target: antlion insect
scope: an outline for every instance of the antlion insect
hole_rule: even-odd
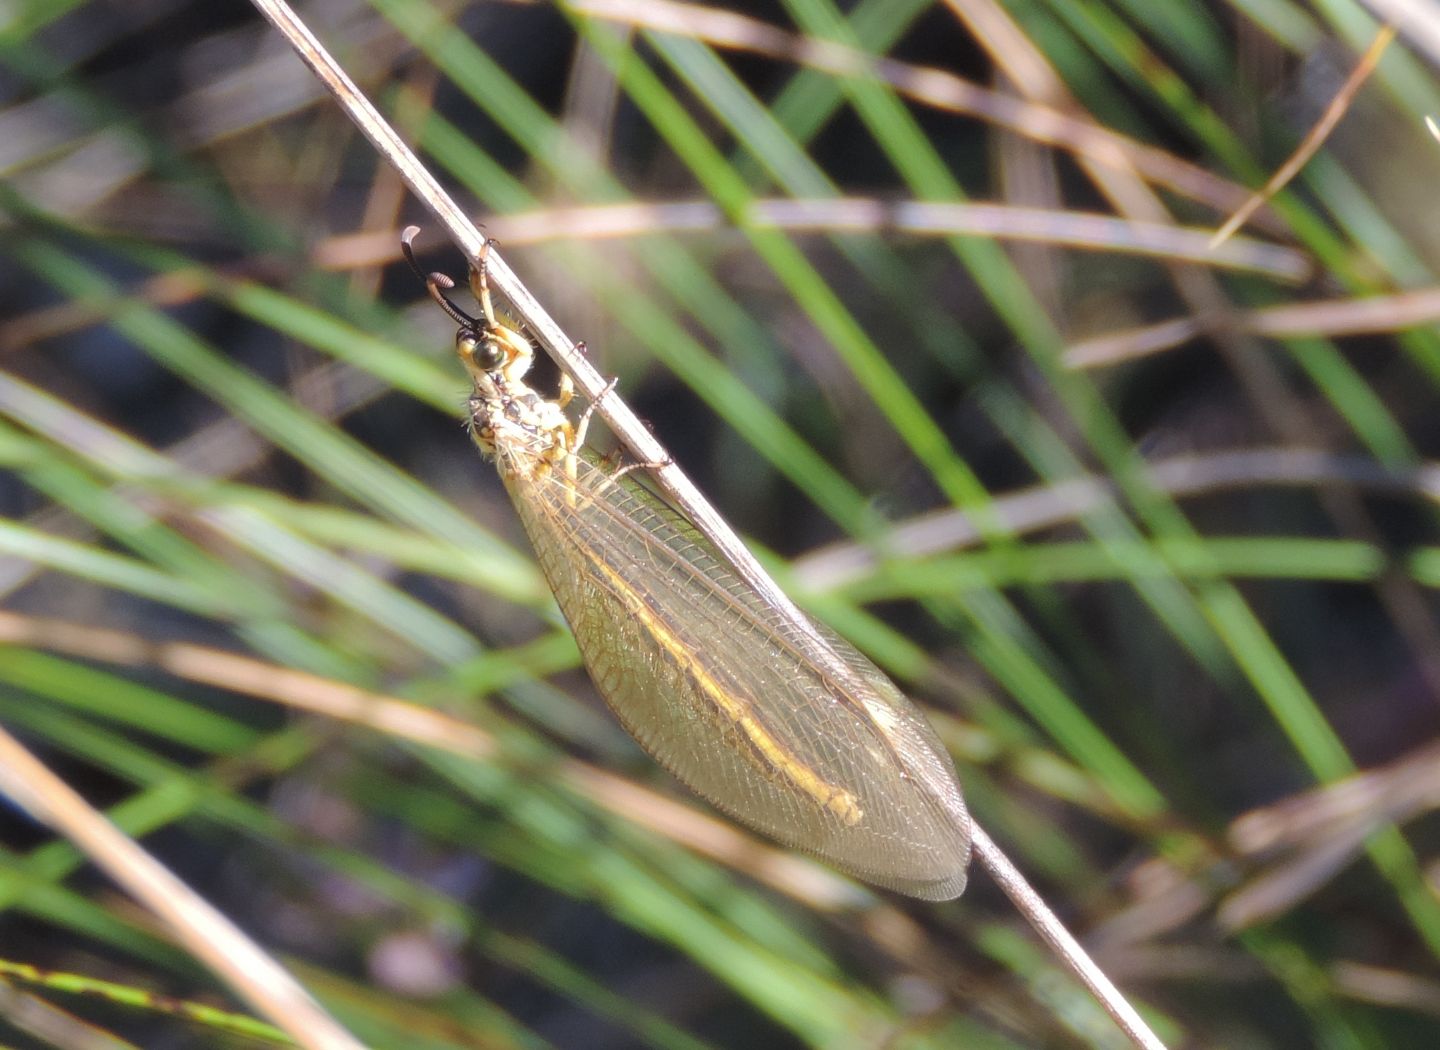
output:
[[[583,446],[589,410],[573,425],[564,411],[573,393],[567,379],[551,401],[524,381],[535,351],[520,333],[496,319],[483,266],[469,276],[482,316],[473,318],[449,301],[450,278],[421,271],[411,246],[419,228],[409,226],[401,236],[404,254],[435,300],[457,324],[456,349],[474,384],[469,406],[471,436],[484,454],[493,458],[595,684],[618,718],[649,753],[688,786],[736,819],[785,844],[812,853],[866,881],[924,899],[943,900],[958,896],[965,886],[972,830],[952,761],[922,715],[874,664],[828,629],[764,598],[695,527],[632,476],[632,467],[608,471]]]

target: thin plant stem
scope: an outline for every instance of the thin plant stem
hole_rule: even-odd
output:
[[[1055,954],[1085,986],[1135,1046],[1149,1050],[1164,1050],[1163,1043],[1073,936],[1005,854],[978,823],[972,822],[972,848],[977,859]]]
[[[167,925],[180,943],[248,1003],[308,1050],[363,1050],[363,1045],[348,1033],[279,964],[226,917],[90,805],[11,734],[0,727],[0,792],[70,841],[101,870]]]
[[[721,516],[677,466],[662,446],[582,354],[583,345],[569,338],[492,248],[483,256],[487,278],[505,296],[516,315],[588,399],[636,461],[648,467],[660,489],[766,600],[793,614],[799,624],[810,622],[767,574]],[[478,267],[487,241],[309,30],[282,0],[251,0],[282,33],[369,140],[398,172],[474,266]],[[1150,1050],[1164,1046],[982,828],[971,820],[976,856],[1060,959],[1094,995],[1135,1046]]]

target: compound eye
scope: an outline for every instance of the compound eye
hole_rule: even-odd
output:
[[[495,339],[487,334],[477,335],[473,332],[463,330],[457,334],[456,344],[458,353],[475,367],[488,372],[499,368],[505,363],[505,355],[503,349]]]

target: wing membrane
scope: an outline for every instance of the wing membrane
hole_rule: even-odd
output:
[[[719,808],[781,842],[816,854],[864,879],[923,898],[948,900],[963,890],[970,845],[969,822],[950,759],[925,719],[872,663],[842,639],[811,621],[800,624],[765,600],[688,522],[629,476],[616,479],[585,459],[536,471],[520,457],[500,469],[560,607],[572,626],[589,672],[620,721],[663,766]]]

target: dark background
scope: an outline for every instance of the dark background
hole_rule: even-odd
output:
[[[871,654],[934,716],[979,818],[1175,1046],[1428,1046],[1440,1011],[1434,820],[1437,687],[1434,544],[1436,180],[1440,149],[1419,118],[1440,111],[1434,70],[1401,36],[1318,157],[1242,234],[1290,248],[1301,270],[1284,277],[1054,243],[1064,209],[1212,230],[1296,148],[1374,36],[1301,7],[1280,16],[1233,5],[1006,5],[1027,47],[967,25],[948,4],[858,5],[860,46],[893,61],[851,84],[810,68],[830,5],[709,7],[664,36],[542,4],[422,5],[312,4],[312,26],[494,235],[511,264],[741,532],[766,551],[795,595]],[[0,721],[128,830],[298,973],[371,1046],[1113,1046],[1115,1035],[981,871],[960,903],[930,906],[860,889],[725,838],[707,860],[567,775],[578,769],[646,785],[700,811],[621,734],[579,669],[497,480],[460,430],[465,388],[446,324],[396,258],[399,228],[421,222],[425,264],[459,275],[463,264],[266,24],[244,3],[22,5],[0,44],[0,418],[3,610],[40,636],[0,651]],[[47,830],[0,811],[0,959],[234,1007],[207,974]],[[258,698],[240,682],[207,684],[45,641],[47,619],[220,649],[436,707],[495,735],[496,757],[480,763]],[[1212,174],[1198,195],[1153,182],[1153,210],[1095,176],[1097,145],[1070,151],[891,88],[923,66],[1064,112]],[[212,1026],[0,974],[12,987],[146,1047],[251,1045]],[[992,238],[900,206],[970,200],[1043,209],[1030,242]],[[1204,334],[1092,368],[1067,367],[1067,350],[1186,317]],[[1318,311],[1280,337],[1255,332],[1255,311],[1401,294],[1358,332]],[[870,204],[858,227],[831,207],[776,249],[766,207],[838,196]],[[621,236],[599,237],[566,207],[652,205]],[[7,996],[0,1017],[7,1046],[79,1045],[50,1038]],[[942,515],[922,548],[913,525],[961,504],[984,540]],[[1028,47],[1046,58],[1063,93],[1022,77]]]

